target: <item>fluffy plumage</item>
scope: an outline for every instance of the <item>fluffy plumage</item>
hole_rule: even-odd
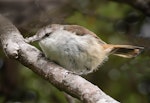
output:
[[[79,75],[86,74],[93,72],[95,70],[108,59],[109,54],[114,54],[123,57],[129,58],[137,56],[143,49],[143,47],[134,46],[128,45],[116,45],[108,44],[101,40],[97,35],[85,28],[81,26],[75,25],[64,25],[54,24],[46,27],[37,32],[37,36],[40,37],[39,44],[46,56],[46,57],[62,66],[67,69]]]

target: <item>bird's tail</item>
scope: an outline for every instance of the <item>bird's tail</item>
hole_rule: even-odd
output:
[[[135,46],[129,45],[119,45],[105,44],[104,46],[105,50],[109,50],[109,53],[112,54],[122,57],[126,58],[130,58],[135,57],[143,51],[144,47]]]

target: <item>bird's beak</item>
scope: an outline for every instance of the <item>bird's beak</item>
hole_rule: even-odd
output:
[[[36,35],[33,36],[28,38],[25,38],[25,42],[27,43],[36,42],[34,41],[39,41],[43,38],[41,38]]]

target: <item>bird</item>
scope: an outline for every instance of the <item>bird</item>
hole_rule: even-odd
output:
[[[107,61],[110,55],[114,55],[126,58],[133,58],[140,54],[143,50],[145,48],[140,46],[126,45],[121,45],[109,44],[105,42],[93,32],[82,26],[78,25],[71,25],[55,24],[51,24],[44,27],[37,31],[36,35],[33,39],[38,40],[40,46],[43,52],[48,59],[63,67],[69,71],[78,75],[85,75],[93,72],[97,70],[103,64]]]

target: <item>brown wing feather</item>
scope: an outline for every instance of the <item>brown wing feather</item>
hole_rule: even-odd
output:
[[[64,25],[64,30],[71,31],[69,32],[74,32],[78,35],[82,36],[86,34],[88,34],[92,35],[99,40],[100,43],[105,44],[105,42],[100,39],[96,34],[82,26],[76,25]]]

